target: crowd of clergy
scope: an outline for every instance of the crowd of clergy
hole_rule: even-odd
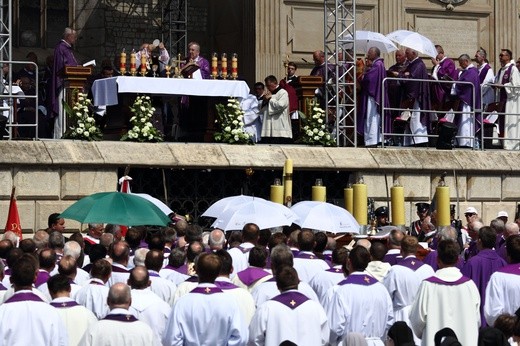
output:
[[[57,213],[49,216],[49,227],[21,240],[12,232],[6,232],[0,241],[0,345],[344,345],[515,345],[520,336],[520,238],[518,224],[509,220],[506,212],[500,212],[490,225],[483,225],[475,208],[469,207],[465,213],[466,222],[429,232],[435,215],[421,202],[417,207],[418,220],[412,224],[410,232],[394,227],[385,239],[354,238],[349,244],[340,246],[333,235],[295,227],[260,230],[254,223],[246,224],[241,231],[226,232],[216,229],[204,232],[200,226],[179,218],[171,227],[160,228],[134,227],[126,229],[116,225],[92,224],[82,233],[76,232],[65,238],[65,222]],[[388,217],[388,211],[381,208],[376,215],[382,224]]]

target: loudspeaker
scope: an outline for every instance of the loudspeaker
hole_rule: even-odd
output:
[[[443,150],[449,150],[453,149],[454,145],[455,138],[458,131],[458,127],[454,124],[450,122],[443,122],[438,124],[438,136],[436,148]]]

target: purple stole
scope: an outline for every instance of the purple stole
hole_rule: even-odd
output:
[[[184,281],[186,282],[198,282],[198,277],[196,276],[191,276]]]
[[[197,287],[190,292],[191,293],[203,294],[207,295],[217,293],[221,293],[223,292],[221,288],[217,287]]]
[[[510,82],[511,76],[512,67],[514,66],[514,63],[510,65],[505,72],[502,78],[501,83],[503,85]],[[507,94],[505,88],[500,88],[500,102],[506,102],[507,98]],[[499,70],[498,76],[500,75],[500,71]]]
[[[424,280],[426,281],[438,284],[450,286],[453,286],[462,284],[471,280],[470,278],[463,276],[459,279],[453,282],[451,282],[445,281],[437,277],[433,276]]]
[[[149,271],[149,276],[152,277],[160,277],[160,276],[157,272],[153,271]]]
[[[479,81],[481,85],[483,83],[488,71],[491,69],[490,65],[486,63],[486,64],[481,70],[479,73]]]
[[[95,281],[90,281],[89,284],[96,285],[105,286],[105,285],[99,282]]]
[[[354,274],[356,275],[349,275],[345,280],[341,281],[338,285],[353,284],[358,285],[369,286],[374,284],[378,282],[375,278],[368,274],[358,275]]]
[[[49,280],[50,276],[50,274],[46,271],[38,271],[37,278],[34,284],[35,286],[36,287],[37,287],[45,283]]]
[[[389,265],[394,265],[398,263],[398,257],[401,257],[400,253],[394,253],[388,254],[388,253],[384,256],[383,261],[384,262],[391,264]]]
[[[188,268],[187,264],[183,264],[183,265],[177,268],[175,268],[170,266],[166,266],[178,272],[179,273],[187,275],[188,269]]]
[[[414,257],[408,257],[410,258],[406,258],[400,261],[395,265],[398,265],[403,266],[412,270],[413,271],[415,271],[425,264],[424,263],[416,258]]]
[[[296,258],[305,259],[321,259],[318,257],[314,254],[310,254],[302,252],[300,252],[296,257]]]
[[[284,292],[270,300],[278,302],[288,307],[293,310],[295,309],[305,302],[309,300],[309,298],[303,294],[299,292],[291,291],[287,291],[289,292]]]
[[[222,290],[227,290],[239,288],[239,287],[229,282],[225,281],[221,281],[215,280],[214,284],[219,288]]]
[[[250,248],[245,248],[241,246],[238,246],[237,249],[239,249],[243,254],[244,252],[244,254],[249,252],[252,249]]]
[[[127,269],[112,265],[112,272],[123,273],[128,273],[131,272]]]
[[[255,267],[249,267],[244,270],[239,272],[237,275],[241,282],[248,286],[252,285],[252,284],[266,276],[270,275],[268,272],[263,269]]]
[[[68,308],[76,306],[80,306],[79,305],[77,302],[73,301],[68,301],[64,302],[51,302],[50,305],[56,308]]]
[[[338,273],[342,273],[342,269],[340,268],[332,268],[325,270],[328,272]]]
[[[4,291],[8,289],[1,283],[0,284],[0,291]]]
[[[41,298],[37,295],[31,292],[25,292],[21,293],[15,294],[4,302],[5,303],[21,302],[26,301],[32,301],[43,302],[42,298]]]
[[[134,322],[138,320],[136,317],[131,314],[126,314],[128,315],[122,314],[109,314],[102,320],[110,320],[122,322]]]
[[[507,274],[520,275],[520,264],[518,263],[513,264],[507,265],[497,270],[497,272],[505,273]]]

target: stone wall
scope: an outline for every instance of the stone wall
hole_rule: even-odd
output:
[[[3,154],[0,158],[0,225],[5,225],[11,187],[16,185],[19,210],[23,229],[30,232],[46,227],[48,214],[62,211],[78,199],[96,192],[117,190],[118,170],[127,166],[148,168],[241,169],[251,167],[256,170],[271,169],[281,169],[287,157],[293,159],[295,174],[303,170],[344,171],[362,175],[368,187],[368,196],[375,199],[377,206],[386,204],[389,189],[395,180],[405,187],[406,213],[407,223],[415,219],[414,203],[431,201],[441,174],[447,172],[446,182],[450,188],[452,204],[459,200],[458,215],[462,215],[467,206],[477,207],[485,223],[489,223],[500,210],[506,210],[512,219],[520,198],[520,170],[517,164],[520,158],[520,153],[504,151],[482,151],[460,150],[447,151],[416,149],[377,149],[329,148],[298,146],[239,146],[216,144],[193,144],[171,143],[147,144],[112,142],[82,142],[62,140],[57,141],[24,142],[0,141],[0,150]],[[68,229],[79,229],[79,223],[67,220]]]

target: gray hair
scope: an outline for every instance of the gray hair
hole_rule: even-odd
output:
[[[290,249],[287,245],[283,244],[279,244],[272,249],[271,254],[271,267],[273,271],[273,275],[277,269],[281,269],[284,266],[288,266],[293,267],[293,255]]]
[[[34,243],[35,241],[36,247],[39,251],[40,250],[46,247],[47,247],[49,239],[49,235],[46,231],[42,230],[37,230],[39,231],[36,231],[33,237]]]
[[[18,235],[15,233],[11,231],[6,231],[8,232],[5,232],[2,238],[3,239],[5,239],[10,240],[14,247],[18,247],[19,239]]]
[[[225,241],[226,241],[224,232],[223,232],[219,229],[214,229],[209,235],[209,245],[211,248],[220,247],[218,248],[223,248]]]
[[[149,249],[145,248],[140,248],[135,251],[133,262],[134,261],[134,266],[145,266],[145,262],[146,256],[149,251]]]
[[[64,30],[63,36],[64,38],[70,35],[72,35],[76,33],[77,32],[73,29],[69,27],[66,27]]]
[[[446,227],[442,227],[437,233],[437,236],[439,240],[457,240],[457,231],[454,227],[450,226],[444,226]]]
[[[503,233],[505,230],[505,225],[502,219],[493,219],[490,224],[490,227],[494,229],[498,234],[501,233]]]
[[[467,54],[463,54],[459,56],[458,60],[469,61],[471,61],[471,59],[469,55]]]
[[[94,229],[100,227],[104,227],[104,224],[102,223],[88,223],[88,229]]]
[[[64,243],[65,243],[63,234],[58,231],[54,231],[50,233],[49,238],[49,247],[53,249],[59,248],[60,249],[64,247]]]
[[[510,222],[505,225],[505,230],[507,237],[512,236],[510,235],[515,235],[519,234],[519,227],[517,223],[513,222]]]
[[[77,261],[81,254],[81,247],[78,242],[70,240],[64,244],[63,252],[64,256],[70,255],[71,256]]]

